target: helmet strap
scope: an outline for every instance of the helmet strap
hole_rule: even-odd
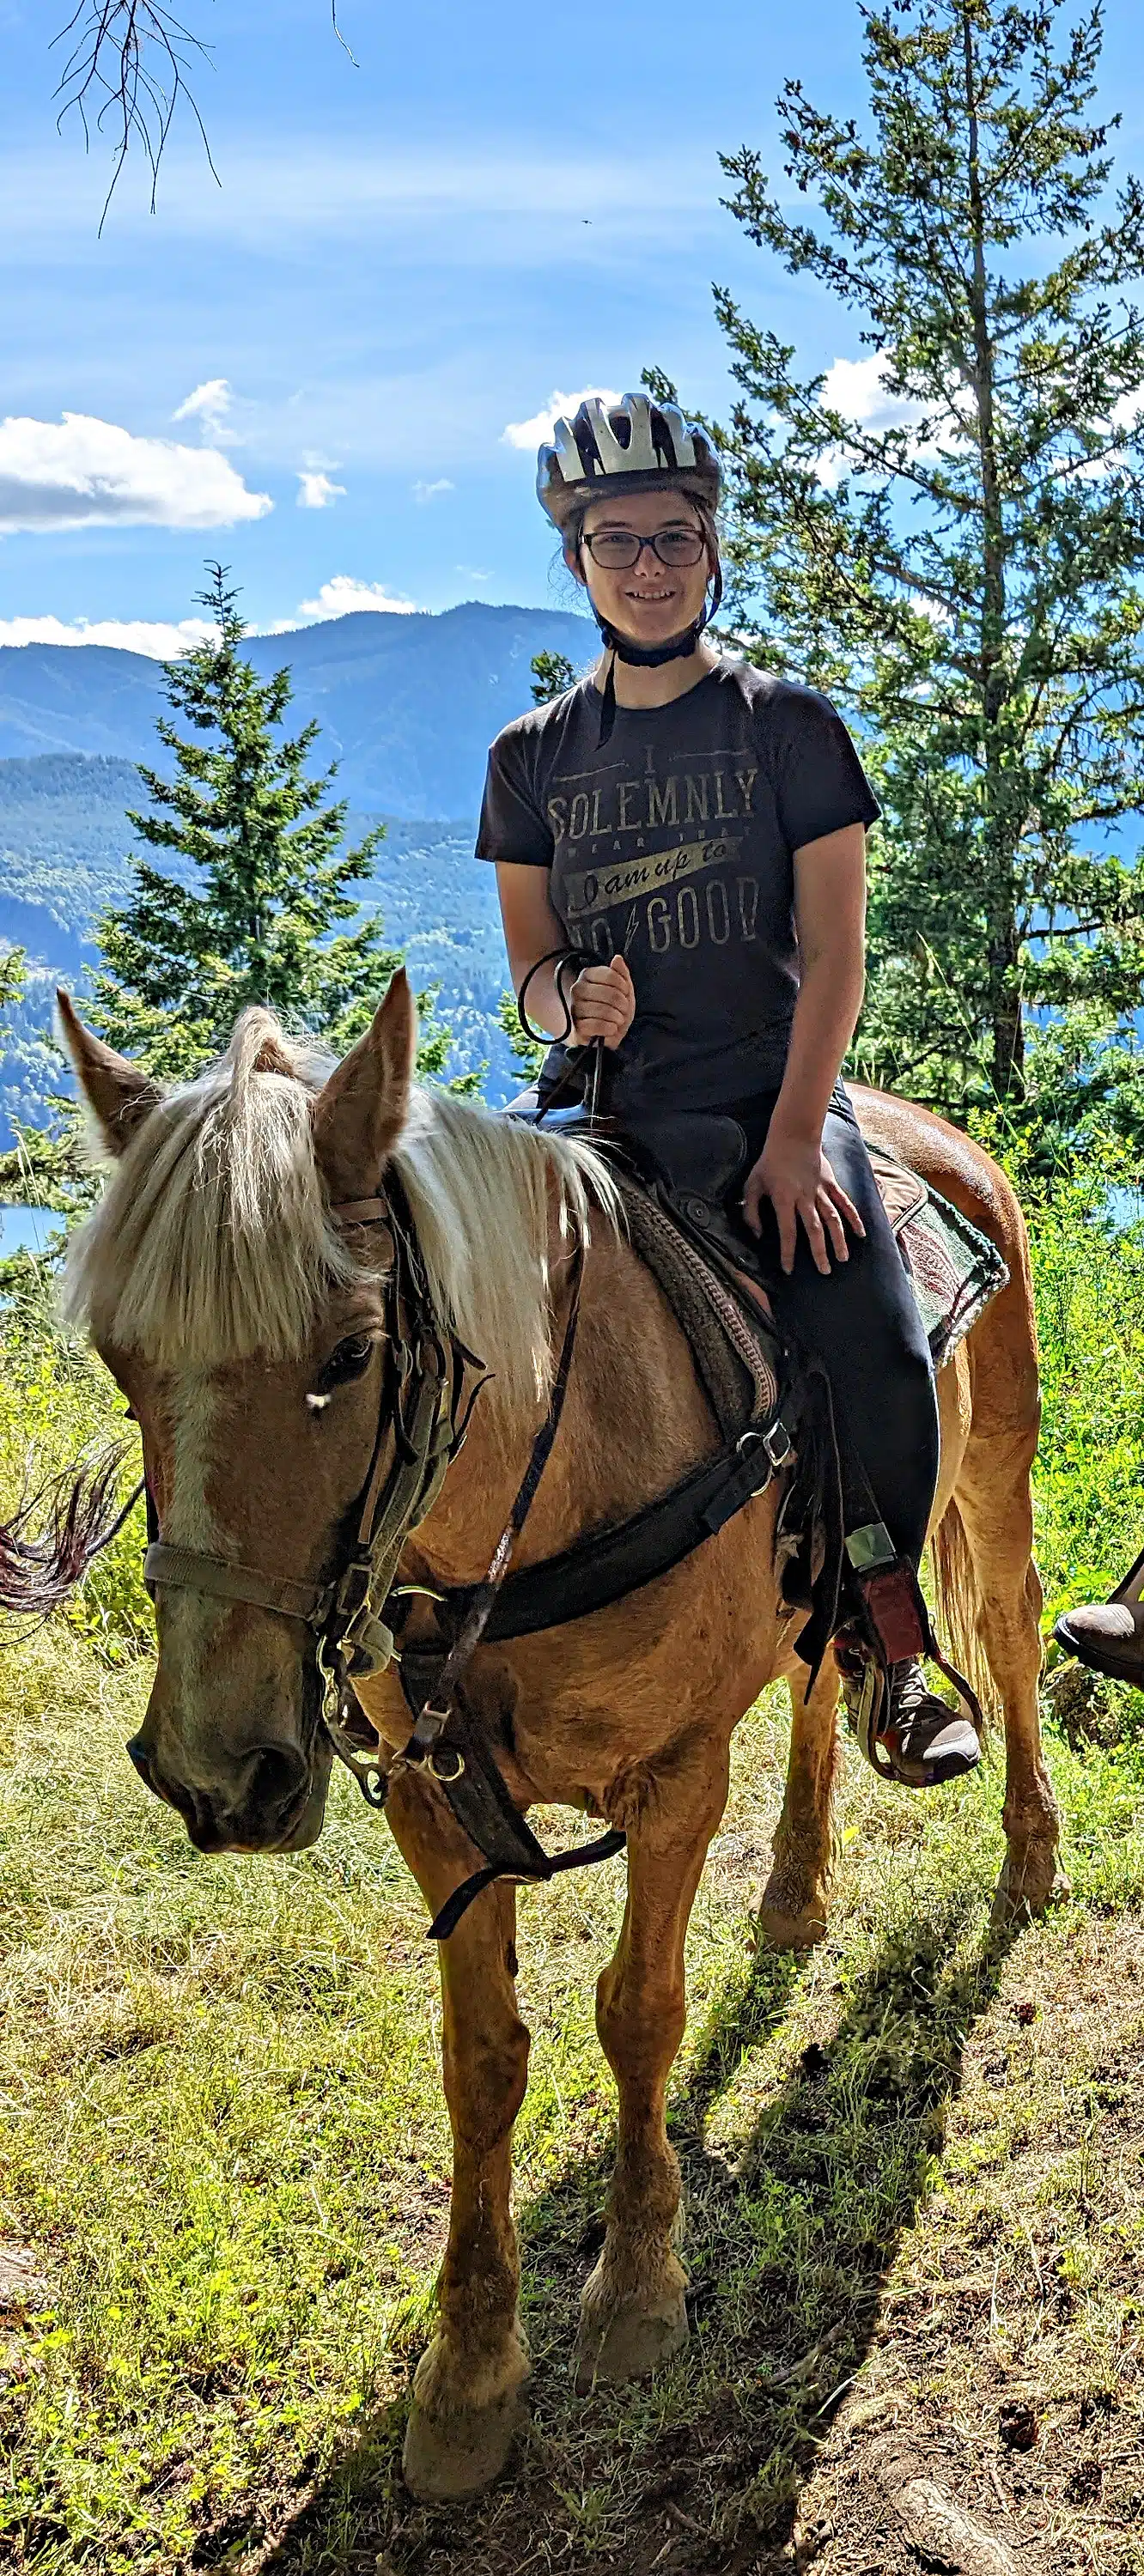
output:
[[[679,635],[658,646],[643,646],[628,638],[598,614],[597,621],[602,639],[609,652],[609,662],[602,695],[599,746],[605,745],[613,732],[616,714],[615,667],[617,659],[634,667],[656,668],[691,655],[711,617],[717,612],[722,596],[721,570],[716,556],[711,596],[699,616]]]

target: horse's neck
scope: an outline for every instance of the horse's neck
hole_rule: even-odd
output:
[[[716,1446],[716,1431],[684,1337],[657,1285],[629,1246],[597,1215],[584,1266],[574,1360],[560,1429],[514,1559],[518,1565],[542,1561],[591,1528],[622,1521],[669,1487]],[[415,1552],[443,1585],[472,1582],[484,1573],[519,1486],[543,1412],[506,1441],[491,1411],[477,1401],[466,1443],[450,1470],[437,1505],[416,1536]],[[558,1349],[568,1309],[566,1291],[553,1318],[553,1337]],[[567,1278],[567,1254],[555,1244],[553,1276]]]

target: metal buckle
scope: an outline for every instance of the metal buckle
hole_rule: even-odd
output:
[[[368,1604],[370,1595],[372,1570],[369,1560],[355,1556],[345,1568],[337,1583],[334,1606],[341,1617],[344,1631]]]
[[[418,1767],[428,1762],[437,1738],[443,1730],[451,1713],[448,1708],[436,1708],[430,1702],[420,1711],[414,1728],[404,1749],[404,1759]],[[418,1736],[418,1729],[425,1729],[424,1738]]]
[[[765,1428],[750,1427],[740,1435],[736,1443],[736,1455],[746,1458],[756,1447],[761,1446],[772,1470],[777,1471],[794,1453],[794,1444],[781,1416]]]
[[[772,1468],[777,1471],[794,1453],[794,1445],[786,1425],[780,1416],[771,1427],[761,1434],[762,1444]]]

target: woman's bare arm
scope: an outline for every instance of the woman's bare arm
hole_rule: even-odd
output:
[[[567,937],[549,898],[547,870],[524,863],[496,862],[497,885],[513,989],[518,996],[536,961],[567,945]],[[617,1048],[631,1023],[636,1000],[627,963],[619,957],[608,965],[598,964],[582,968],[573,981],[567,970],[561,978],[577,1044],[600,1036],[608,1048]],[[532,977],[525,1004],[530,1021],[556,1037],[565,1033],[567,1013],[556,982],[557,964],[555,959]]]
[[[786,1070],[774,1118],[780,1129],[819,1142],[831,1096],[858,1020],[864,992],[866,883],[864,826],[854,824],[798,849],[794,855],[795,921],[800,953],[801,976]]]
[[[761,1199],[770,1199],[778,1222],[782,1265],[788,1273],[793,1266],[799,1221],[804,1226],[817,1268],[829,1272],[831,1248],[837,1260],[847,1259],[846,1226],[859,1235],[864,1231],[856,1210],[838,1183],[822,1148],[823,1127],[834,1086],[859,1017],[865,980],[865,830],[857,823],[799,848],[794,854],[795,916],[802,972],[784,1078],[764,1149],[748,1178],[743,1203],[748,1222],[758,1232]]]

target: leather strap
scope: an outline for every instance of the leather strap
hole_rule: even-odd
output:
[[[149,1591],[159,1586],[190,1588],[224,1599],[270,1610],[321,1627],[336,1597],[334,1584],[304,1584],[290,1579],[265,1576],[243,1565],[226,1563],[157,1540],[148,1546],[144,1557],[143,1578]]]
[[[483,1632],[490,1643],[534,1634],[609,1607],[674,1568],[766,1486],[791,1453],[793,1423],[780,1411],[766,1427],[719,1453],[616,1528],[599,1530],[557,1555],[507,1577]],[[467,1594],[446,1594],[445,1607],[463,1616]]]

